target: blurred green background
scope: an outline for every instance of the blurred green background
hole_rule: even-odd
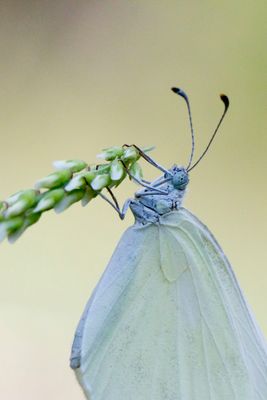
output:
[[[80,158],[94,164],[96,155],[104,147],[134,142],[140,146],[156,145],[153,157],[166,166],[187,162],[190,149],[190,137],[185,104],[168,89],[175,85],[183,87],[190,96],[196,133],[196,156],[204,149],[223,109],[218,94],[225,91],[231,99],[230,111],[210,152],[192,173],[185,205],[209,226],[228,256],[241,285],[263,331],[267,334],[266,305],[267,278],[266,257],[266,149],[267,137],[264,131],[266,92],[266,30],[264,26],[266,3],[262,1],[186,1],[96,0],[18,1],[0,1],[0,98],[1,106],[0,199],[20,189],[32,187],[34,182],[52,171],[51,161],[58,159]],[[68,365],[68,360],[74,331],[85,303],[106,265],[122,233],[133,221],[131,214],[121,223],[112,209],[98,198],[84,209],[77,205],[58,216],[52,212],[45,214],[39,223],[27,231],[15,245],[1,244],[0,257],[0,395],[2,399],[75,400],[83,399],[83,395]],[[137,189],[133,183],[124,183],[117,192],[121,203]],[[147,178],[157,177],[157,172],[143,163]]]

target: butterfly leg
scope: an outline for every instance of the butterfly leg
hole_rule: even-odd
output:
[[[167,192],[159,193],[158,192],[156,188],[172,180],[171,176],[170,178],[168,178],[160,177],[158,180],[154,181],[154,183],[150,185],[150,190],[145,189],[141,189],[136,192],[136,197],[139,197],[151,195],[157,195],[164,194]]]
[[[143,158],[149,163],[158,169],[165,173],[171,174],[170,173],[166,168],[165,168],[159,164],[154,160],[150,157],[136,145],[134,144],[130,145],[124,144],[125,147],[134,147],[138,152],[142,158]]]
[[[133,176],[129,170],[124,162],[125,161],[120,160],[123,165],[124,168],[130,178],[140,185],[146,188],[156,191],[157,193],[166,194],[164,195],[168,194],[167,192],[157,188],[154,188],[151,184],[147,184],[146,181],[142,180],[139,179]]]
[[[111,200],[101,192],[100,191],[99,196],[113,207],[118,214],[121,220],[123,220],[131,203],[132,199],[127,199],[124,204],[121,210],[118,203],[118,202],[115,196],[111,190],[112,189],[108,188],[108,192],[109,192],[112,198],[112,200]],[[113,203],[112,201],[113,199]]]

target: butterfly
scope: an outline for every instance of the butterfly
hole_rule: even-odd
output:
[[[267,400],[267,344],[245,299],[229,262],[213,235],[199,219],[181,205],[188,185],[190,172],[202,159],[211,145],[229,107],[228,96],[220,95],[224,106],[223,114],[205,150],[199,159],[193,164],[194,148],[194,134],[189,99],[185,92],[177,88],[171,89],[184,99],[187,106],[191,132],[192,148],[187,168],[175,165],[166,169],[134,145],[139,154],[163,174],[153,182],[131,177],[143,187],[135,193],[134,198],[127,200],[121,210],[115,197],[111,192],[112,200],[101,194],[102,198],[110,203],[122,220],[130,207],[136,221],[123,235],[106,269],[88,301],[77,328],[72,347],[71,364],[87,399],[99,400]]]

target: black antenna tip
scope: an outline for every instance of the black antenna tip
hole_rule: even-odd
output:
[[[180,94],[180,89],[175,87],[172,87],[171,89],[174,93],[179,94]]]
[[[171,90],[176,94],[177,94],[182,97],[188,102],[188,98],[186,94],[182,89],[174,87],[172,87]]]
[[[227,110],[229,106],[229,98],[224,94],[220,94],[220,97],[224,104],[225,108],[225,110]]]

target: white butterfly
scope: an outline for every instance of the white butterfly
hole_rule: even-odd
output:
[[[197,165],[208,149],[228,109],[229,101],[225,95],[220,96],[226,108],[206,149],[197,162],[192,166],[194,147],[194,136],[189,102],[186,95],[181,89],[172,90],[184,98],[188,107],[192,138],[192,150],[187,168],[174,166],[168,171],[137,148],[145,159],[165,174],[151,184],[143,180],[137,180],[145,188],[137,192],[134,199],[128,200],[121,212],[114,196],[113,203],[102,195],[119,213],[122,220],[129,206],[135,216],[136,222],[123,235],[101,279],[88,302],[77,329],[72,349],[71,364],[87,398],[93,400],[267,400],[267,345],[240,288],[227,258],[211,233],[198,219],[181,205],[188,181],[189,171]]]

